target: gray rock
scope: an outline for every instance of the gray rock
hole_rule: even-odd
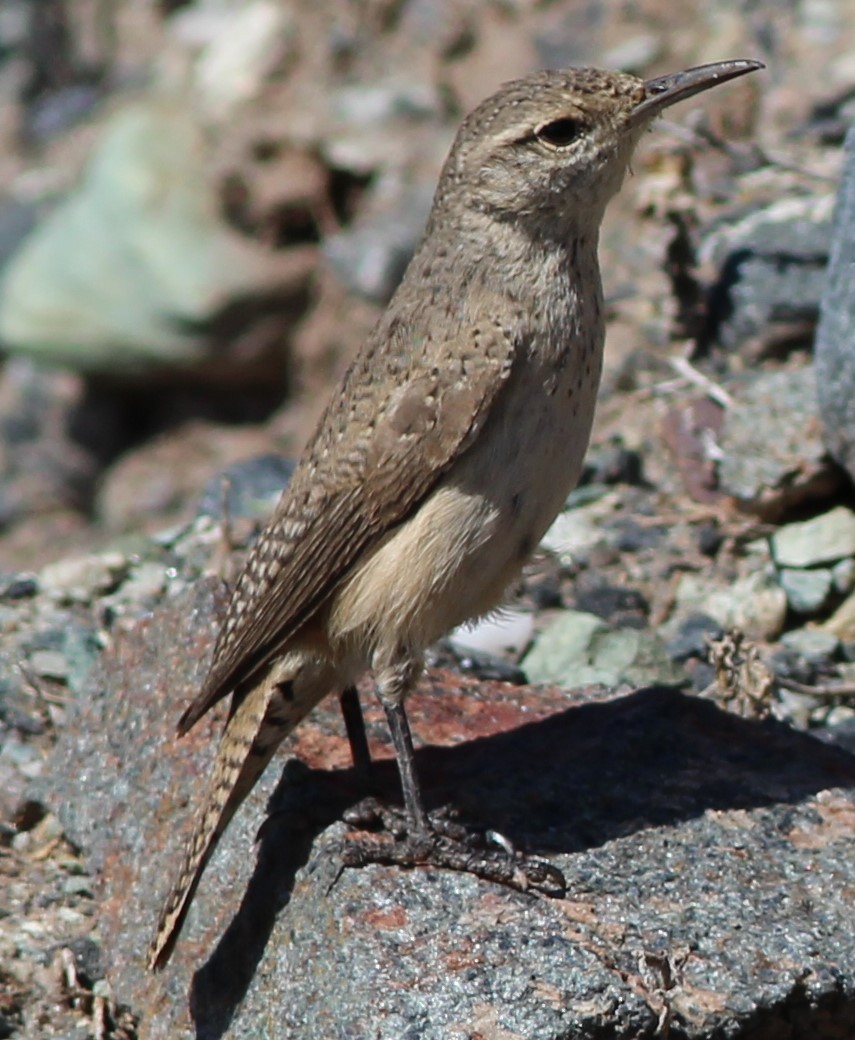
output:
[[[830,511],[806,521],[788,524],[777,530],[770,540],[774,560],[780,567],[805,568],[825,563],[829,563],[855,556],[855,512],[844,506],[838,506]]]
[[[719,444],[722,454],[719,464],[719,483],[722,489],[737,498],[743,507],[772,521],[796,505],[832,493],[840,484],[839,478],[827,461],[821,437],[813,369],[756,373],[746,385],[731,389],[736,404],[727,410]]]
[[[537,850],[561,866],[570,884],[566,900],[543,900],[445,871],[373,867],[337,875],[342,826],[330,822],[361,795],[346,761],[335,702],[322,705],[290,746],[315,767],[270,767],[257,793],[237,816],[203,879],[186,933],[169,968],[156,978],[143,972],[142,960],[161,898],[187,831],[219,726],[206,723],[180,744],[171,737],[175,716],[202,673],[213,633],[212,583],[203,583],[136,628],[116,638],[80,700],[51,765],[50,798],[98,874],[104,966],[115,999],[141,1016],[140,1033],[151,1040],[208,1037],[301,1039],[307,1037],[449,1040],[477,1035],[536,1038],[653,1037],[664,1019],[684,1040],[751,1035],[839,1038],[855,1029],[855,947],[848,890],[855,838],[844,822],[855,810],[855,758],[776,723],[757,724],[725,714],[712,704],[660,688],[618,698],[594,690],[577,694],[432,679],[413,700],[416,727],[433,717],[448,746],[424,748],[417,753],[430,805],[453,799],[466,814],[490,822],[522,848]],[[378,763],[377,782],[387,798],[397,789],[389,761]],[[265,807],[272,814],[253,844]],[[373,738],[379,713],[368,713]]]
[[[676,633],[672,638],[668,640],[666,648],[669,655],[675,661],[684,661],[692,657],[703,659],[707,657],[708,639],[720,639],[723,634],[722,628],[716,620],[703,613],[698,613],[690,615],[682,620]]]
[[[529,612],[506,610],[497,615],[490,615],[474,624],[461,626],[452,632],[447,639],[456,653],[479,652],[495,656],[508,655],[518,656],[529,644],[534,628],[534,616]]]
[[[368,200],[357,224],[325,239],[322,248],[325,257],[345,286],[369,299],[386,302],[397,287],[423,233],[431,204],[434,186],[425,182],[417,185],[378,187],[375,191],[378,199]]]
[[[849,593],[855,584],[855,558],[847,558],[839,561],[832,568],[832,573],[835,592],[845,595]]]
[[[800,614],[814,614],[820,611],[827,602],[833,587],[833,576],[831,570],[824,568],[817,568],[806,570],[783,568],[778,572],[778,580],[786,595],[788,604],[793,611]]]
[[[563,612],[538,638],[521,663],[531,682],[572,686],[593,683],[615,686],[623,682],[639,684],[654,683],[679,683],[685,680],[685,674],[671,659],[661,641],[651,633],[634,629],[612,629],[596,615],[570,610]]]
[[[560,513],[548,530],[541,543],[543,548],[558,555],[564,563],[569,563],[575,558],[583,555],[600,543],[616,540],[617,534],[608,530],[607,523],[615,516],[620,500],[620,493],[598,485],[578,488],[572,493],[566,509]]]
[[[111,552],[64,559],[47,565],[39,572],[38,580],[41,590],[50,597],[60,602],[89,602],[99,594],[109,591],[128,573],[130,563],[121,552]]]
[[[267,517],[293,474],[295,467],[295,461],[275,453],[270,453],[236,462],[211,479],[205,487],[196,514],[220,518],[225,507],[228,517]],[[223,499],[224,479],[226,483],[225,503]]]
[[[703,248],[720,270],[719,281],[710,294],[711,335],[727,348],[738,349],[751,339],[791,339],[795,336],[809,343],[818,316],[820,301],[826,282],[826,269],[831,237],[831,200],[827,197],[796,197],[789,195],[763,210],[750,213],[737,222],[718,229]]]
[[[847,134],[844,147],[844,164],[835,213],[826,287],[822,299],[814,350],[819,409],[825,433],[825,441],[834,457],[855,477],[855,286],[852,275],[855,264],[855,126]]]
[[[204,327],[237,297],[252,298],[254,293],[270,292],[274,277],[271,262],[263,250],[229,230],[220,212],[220,202],[212,185],[201,131],[189,111],[177,101],[161,100],[127,106],[115,113],[105,127],[82,182],[26,240],[4,270],[0,290],[0,333],[5,347],[38,359],[89,372],[125,373],[207,363],[210,344]]]
[[[751,639],[766,640],[776,638],[783,628],[787,611],[787,597],[778,582],[774,569],[770,566],[763,566],[726,586],[711,587],[707,580],[700,580],[690,573],[681,577],[676,588],[674,616],[675,621],[692,613],[704,613],[716,621],[723,629],[738,628]]]
[[[840,647],[840,641],[834,634],[815,628],[799,628],[783,634],[780,641],[787,648],[794,651],[811,663],[824,663],[832,659]]]

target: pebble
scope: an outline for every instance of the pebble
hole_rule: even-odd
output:
[[[780,567],[793,568],[806,568],[855,556],[855,512],[841,505],[823,514],[805,521],[787,524],[778,529],[770,540],[773,558]]]
[[[802,627],[783,634],[780,641],[786,648],[794,651],[811,663],[821,663],[832,659],[837,653],[840,646],[840,640],[833,634],[817,628]]]
[[[787,612],[787,597],[777,580],[774,568],[764,565],[756,571],[735,581],[730,586],[714,588],[708,582],[687,573],[680,578],[675,595],[675,618],[689,613],[706,613],[724,629],[737,627],[750,639],[769,640],[777,638],[784,626]]]
[[[224,505],[229,518],[246,517],[252,518],[267,517],[293,474],[296,464],[293,459],[271,452],[241,460],[227,467],[209,480],[204,489],[197,510],[197,515],[205,515],[219,520],[222,516]],[[226,481],[224,502],[224,481]]]
[[[0,598],[6,600],[18,600],[30,598],[36,595],[39,590],[38,582],[35,576],[27,574],[15,574],[7,576],[3,576],[0,580]]]
[[[382,181],[374,190],[375,199],[369,201],[357,225],[327,237],[322,246],[324,257],[342,282],[351,290],[370,300],[386,302],[397,287],[423,233],[433,196],[433,185],[422,183],[415,185],[384,185]]]
[[[852,589],[855,584],[855,560],[852,557],[841,560],[832,567],[832,574],[835,593],[843,594],[848,594]]]
[[[682,620],[676,633],[666,644],[667,651],[672,659],[676,661],[684,661],[690,658],[707,659],[707,639],[720,639],[724,632],[721,625],[707,614],[697,613],[690,615]]]
[[[58,680],[66,680],[69,673],[69,664],[64,654],[60,651],[44,649],[46,650],[37,650],[30,654],[29,659],[30,666],[37,675]]]
[[[539,637],[521,663],[531,682],[555,684],[574,687],[596,683],[612,686],[625,682],[638,686],[662,683],[682,683],[686,674],[669,658],[664,646],[655,634],[635,629],[612,629],[594,614],[570,610],[563,612]]]
[[[39,572],[38,579],[41,588],[47,596],[62,601],[90,602],[97,594],[111,590],[128,572],[128,561],[122,553],[106,552],[100,555],[67,558],[47,565]]]
[[[620,504],[620,496],[618,491],[606,492],[603,488],[596,486],[592,488],[583,488],[576,491],[595,496],[594,500],[583,504],[575,504],[581,499],[574,493],[574,506],[561,512],[548,530],[541,543],[543,548],[556,554],[562,563],[569,564],[576,558],[583,555],[600,543],[609,540],[609,534],[604,527],[604,522],[613,517]]]
[[[832,493],[840,484],[839,472],[829,466],[821,436],[814,374],[811,368],[753,374],[747,384],[731,391],[736,404],[727,410],[719,439],[721,457],[718,466],[719,488],[737,499],[744,508],[769,520],[776,520],[794,506]]]
[[[499,656],[507,654],[517,656],[523,652],[530,642],[534,629],[534,619],[531,613],[508,610],[482,620],[473,626],[461,626],[454,630],[449,637],[449,641],[456,653],[463,654],[473,651]]]
[[[778,572],[778,580],[786,595],[787,601],[792,610],[800,614],[815,614],[821,611],[828,601],[833,588],[833,575],[831,569],[817,568],[806,570],[783,568]]]

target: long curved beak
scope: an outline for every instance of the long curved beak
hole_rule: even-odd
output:
[[[764,64],[758,61],[745,59],[735,59],[696,67],[680,72],[659,77],[646,81],[644,85],[645,97],[633,109],[630,116],[630,125],[649,121],[667,107],[717,85],[751,72],[765,68]]]

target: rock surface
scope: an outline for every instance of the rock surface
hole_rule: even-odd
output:
[[[833,492],[839,483],[837,473],[829,467],[822,441],[822,432],[816,400],[815,376],[811,368],[756,374],[734,393],[735,405],[727,411],[720,441],[722,455],[718,470],[721,487],[736,498],[744,508],[772,521],[800,504]]]
[[[844,164],[834,217],[831,251],[826,287],[822,300],[815,344],[816,373],[819,403],[827,443],[830,451],[855,480],[855,286],[851,275],[855,262],[855,125],[847,133],[844,149]]]
[[[520,894],[452,872],[375,866],[337,876],[337,850],[345,835],[336,815],[359,798],[333,700],[299,728],[289,748],[304,762],[272,767],[229,831],[207,871],[173,963],[157,978],[142,970],[145,948],[211,759],[218,722],[206,721],[180,744],[172,738],[175,717],[201,675],[221,601],[211,579],[181,593],[114,643],[90,678],[51,764],[48,789],[70,836],[84,848],[99,879],[102,939],[114,995],[141,1013],[140,1037],[376,1037],[384,1040],[470,1038],[654,1037],[668,1021],[672,1036],[839,1037],[855,1028],[851,872],[855,843],[855,758],[777,723],[740,720],[703,701],[662,689],[576,692],[477,683],[439,672],[426,681],[412,703],[412,721],[425,746],[418,756],[431,805],[453,800],[466,816],[494,825],[518,847],[549,856],[568,876],[566,900]],[[366,704],[381,789],[396,798],[395,778],[376,707]],[[267,806],[269,814],[257,847],[252,843]]]

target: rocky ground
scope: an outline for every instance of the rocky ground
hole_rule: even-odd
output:
[[[846,444],[846,424],[818,411],[812,348],[827,272],[844,135],[853,118],[855,14],[847,4],[644,4],[276,3],[101,4],[7,0],[0,12],[0,334],[5,350],[0,399],[0,1038],[181,1036],[191,975],[231,929],[194,983],[197,1035],[444,1037],[683,1036],[840,1036],[855,1028],[851,911],[855,758],[855,503],[850,478],[823,450],[823,423]],[[608,358],[588,469],[502,617],[441,646],[412,713],[437,801],[465,790],[473,817],[489,809],[516,842],[554,856],[571,881],[571,898],[555,906],[503,897],[435,872],[348,874],[325,903],[340,825],[331,822],[354,794],[341,730],[332,704],[289,747],[310,767],[269,777],[219,862],[174,973],[155,987],[138,964],[217,725],[176,749],[171,727],[209,652],[220,592],[272,502],[329,389],[387,300],[421,229],[441,162],[461,114],[503,80],[542,65],[601,63],[646,75],[734,55],[764,59],[769,69],[675,111],[644,142],[603,231],[602,256],[609,314]],[[275,789],[299,820],[270,841],[254,874],[245,851]],[[389,754],[375,706],[368,719],[374,749]],[[236,962],[259,967],[253,979],[233,975]],[[388,984],[372,1020],[378,973]],[[540,767],[565,754],[564,772]],[[439,953],[423,936],[444,933]]]

